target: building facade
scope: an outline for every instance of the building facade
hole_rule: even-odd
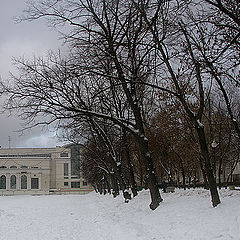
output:
[[[240,163],[239,161],[236,165],[236,167],[233,173],[233,182],[240,184]]]
[[[82,177],[80,169],[80,149],[75,145],[67,145],[62,147],[48,148],[18,148],[0,149],[0,195],[33,194],[31,195],[48,194],[86,193],[92,190],[92,188]]]

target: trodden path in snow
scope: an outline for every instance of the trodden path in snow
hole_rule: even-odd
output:
[[[174,193],[163,194],[164,201],[157,210],[151,211],[148,207],[149,201],[149,195],[147,191],[143,191],[133,200],[125,204],[121,196],[114,199],[110,195],[103,196],[93,193],[87,195],[43,196],[6,196],[0,197],[0,240],[92,240],[190,240],[227,240],[229,239],[240,240],[240,191],[221,190],[222,204],[216,208],[211,208],[210,199],[206,190],[198,189],[200,190],[178,190]]]

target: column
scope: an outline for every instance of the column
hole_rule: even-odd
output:
[[[6,190],[10,190],[10,175],[8,172],[6,175]]]
[[[28,172],[26,175],[27,177],[27,190],[31,190],[31,176]]]

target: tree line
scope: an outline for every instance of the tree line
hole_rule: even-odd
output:
[[[32,60],[16,59],[15,62],[19,70],[19,75],[13,75],[8,83],[1,81],[1,92],[7,96],[4,109],[18,112],[20,117],[32,126],[56,123],[56,127],[62,131],[65,137],[84,146],[82,165],[85,177],[100,193],[107,192],[117,196],[121,190],[126,199],[136,196],[139,185],[149,189],[151,199],[150,208],[155,210],[162,200],[158,185],[166,178],[172,183],[175,179],[185,187],[186,181],[197,183],[202,174],[205,186],[210,189],[212,204],[215,208],[220,202],[217,186],[222,184],[220,175],[224,175],[224,182],[230,181],[239,158],[239,97],[240,75],[239,70],[240,38],[240,4],[238,0],[203,0],[171,1],[133,0],[80,0],[44,1],[39,0],[29,2],[23,16],[18,21],[33,21],[45,17],[49,24],[61,33],[62,38],[68,47],[64,54],[51,52],[47,57],[36,58]],[[230,165],[230,174],[225,172]]]

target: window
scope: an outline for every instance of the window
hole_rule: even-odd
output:
[[[64,182],[64,186],[69,186],[68,182]]]
[[[60,152],[60,157],[68,157],[68,153],[66,152],[62,152],[61,154]]]
[[[2,169],[8,168],[5,166],[0,166],[1,170]]]
[[[30,168],[34,169],[38,169],[38,167],[37,166],[33,166]]]
[[[21,178],[21,189],[27,189],[27,176],[26,175],[22,175]]]
[[[233,182],[240,182],[240,174],[233,174]]]
[[[10,169],[16,169],[18,167],[16,166],[10,166]]]
[[[39,189],[39,178],[31,178],[31,189]]]
[[[83,186],[87,186],[88,185],[86,181],[83,181]]]
[[[16,176],[14,175],[13,174],[10,178],[10,188],[12,189],[16,189]]]
[[[6,176],[4,175],[2,175],[0,179],[0,189],[6,189]]]
[[[68,176],[68,163],[64,163],[64,176]]]
[[[21,166],[21,169],[27,169],[29,167],[25,166]]]
[[[80,182],[71,182],[71,188],[80,188]]]

